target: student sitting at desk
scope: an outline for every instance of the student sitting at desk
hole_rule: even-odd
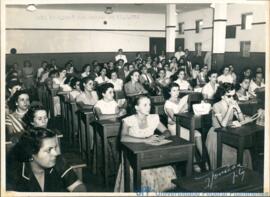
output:
[[[81,94],[80,83],[80,79],[75,77],[73,77],[70,82],[70,87],[71,85],[72,90],[73,91],[69,92],[69,100],[72,102],[76,100],[77,96]]]
[[[263,73],[259,72],[257,72],[255,78],[256,79],[252,79],[249,86],[249,92],[254,96],[256,96],[256,91],[264,90],[265,86],[265,84],[263,82]]]
[[[121,116],[125,115],[126,111],[123,109],[119,109],[119,107],[117,103],[114,99],[114,88],[113,84],[109,83],[104,83],[106,84],[102,84],[99,88],[99,91],[101,99],[95,104],[94,109],[98,119],[100,120],[105,119],[114,119]]]
[[[59,144],[55,132],[51,130],[43,128],[32,128],[23,133],[19,141],[8,154],[6,162],[7,163],[6,176],[6,180],[7,190],[11,191],[26,192],[63,192],[67,191],[74,192],[85,192],[86,189],[83,183],[79,180],[74,172],[60,155],[59,148]]]
[[[254,96],[248,91],[250,83],[250,79],[248,78],[241,78],[239,81],[239,86],[237,91],[236,94],[239,101],[246,101],[251,99],[256,97]]]
[[[130,72],[127,78],[127,83],[124,84],[124,89],[127,96],[134,96],[142,94],[147,94],[148,92],[148,90],[147,92],[139,81],[140,75],[140,74],[138,70],[132,70],[134,71]]]
[[[29,108],[30,104],[29,95],[27,91],[25,90],[19,90],[14,93],[9,102],[9,109],[13,111],[13,112],[7,115],[5,125],[6,123],[6,130],[7,136],[8,138],[14,136],[12,135],[17,135],[23,132],[26,126],[22,119],[27,112]]]
[[[217,78],[218,75],[216,71],[215,70],[211,70],[207,73],[207,77],[209,81],[207,84],[206,83],[202,89],[202,94],[205,100],[206,99],[213,100],[214,96],[215,93],[218,87]]]
[[[158,114],[150,114],[151,103],[149,98],[145,96],[141,95],[136,99],[135,106],[136,114],[130,116],[124,119],[123,120],[123,124],[121,136],[121,141],[124,142],[143,143],[160,137],[154,136],[154,131],[157,129],[163,133],[162,138],[170,136],[170,131],[160,122]],[[175,185],[171,183],[171,180],[177,178],[174,169],[170,166],[166,166],[164,167],[160,167],[142,170],[141,173],[142,174],[141,179],[142,187],[149,187],[153,191],[159,192],[164,191],[168,189],[172,189]],[[117,192],[124,192],[124,164],[123,159],[119,168],[115,186],[114,191]],[[131,171],[130,181],[132,187],[133,185],[133,172],[131,168],[130,173]]]
[[[179,78],[173,82],[176,83],[179,85],[180,90],[192,90],[192,88],[190,84],[186,79],[185,81],[185,70],[181,69],[176,73],[176,76]]]
[[[217,128],[231,126],[234,115],[240,122],[244,120],[244,117],[239,106],[233,97],[235,96],[235,90],[233,85],[229,83],[224,83],[219,86],[215,95],[216,102],[213,106],[212,117],[212,127],[209,131],[207,136],[206,143],[212,169],[217,169],[217,134],[214,130]],[[237,150],[230,146],[223,144],[222,166],[231,165],[236,164],[237,154]],[[252,163],[250,153],[247,149],[244,152],[243,164],[247,167],[252,168]]]
[[[176,120],[174,115],[188,111],[188,95],[184,96],[180,100],[179,95],[180,92],[179,85],[175,83],[173,83],[168,86],[168,92],[170,96],[168,100],[166,100],[164,107],[165,112],[168,117],[168,128],[170,131],[172,135],[176,135]],[[198,150],[201,155],[202,155],[202,142],[201,135],[199,131],[195,130],[195,143]],[[187,128],[181,127],[180,137],[186,139],[186,140],[190,140],[190,132]],[[199,166],[195,165],[195,171],[200,171]]]
[[[102,67],[100,71],[99,76],[95,78],[95,83],[96,81],[99,85],[100,84],[108,82],[109,78],[105,75],[107,75],[107,68],[106,67]]]
[[[93,90],[94,86],[94,82],[90,77],[86,77],[81,80],[80,87],[82,91],[82,93],[76,97],[76,103],[82,108],[88,108],[92,109],[93,105],[98,101],[98,96],[96,92],[96,91]]]

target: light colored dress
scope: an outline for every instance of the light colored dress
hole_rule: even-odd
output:
[[[158,192],[163,191],[174,188],[176,186],[170,182],[177,177],[174,170],[171,166],[165,166],[163,167],[153,168],[149,169],[145,169],[141,171],[141,181],[142,187],[147,187],[151,189],[151,191]],[[147,118],[147,125],[149,126],[143,129],[139,128],[138,121],[135,115],[130,116],[122,120],[129,128],[128,132],[130,136],[137,137],[149,137],[153,135],[155,130],[158,126],[159,122],[160,122],[158,114],[150,114]],[[124,192],[124,162],[122,156],[122,160],[119,168],[115,186],[114,191],[117,192]],[[130,167],[130,183],[131,189],[133,186],[133,171]]]
[[[179,86],[180,90],[188,90],[190,86],[189,82],[185,80],[176,79],[178,80],[174,81],[175,84],[176,82]]]
[[[212,169],[216,169],[217,167],[217,134],[214,130],[221,127],[216,116],[218,115],[219,116],[223,119],[226,114],[228,107],[224,103],[223,101],[219,101],[213,105],[212,118],[212,128],[209,130],[206,141],[206,145],[210,159],[210,161]],[[226,166],[236,164],[237,160],[237,149],[234,148],[225,144],[223,144],[222,165],[222,166]],[[252,169],[252,162],[250,153],[247,149],[244,152],[243,162],[244,166]],[[233,118],[233,113],[231,113],[228,124],[229,126],[232,122]]]
[[[172,135],[176,135],[176,125],[175,121],[170,118],[166,112],[166,109],[168,109],[172,110],[174,114],[177,114],[183,112],[187,112],[188,108],[188,102],[187,104],[188,98],[188,94],[180,99],[178,104],[175,103],[169,100],[166,101],[164,106],[164,110],[166,114],[168,117],[168,128],[170,131]],[[180,137],[186,140],[190,140],[190,135],[189,137],[190,132],[189,130],[183,127],[180,127]],[[199,131],[195,130],[195,137],[200,137],[201,135]]]
[[[206,83],[202,89],[202,94],[207,96],[207,99],[212,99],[214,98],[214,94],[215,94],[219,85],[220,84],[217,84],[216,82],[215,87],[214,89],[209,81],[207,84]]]

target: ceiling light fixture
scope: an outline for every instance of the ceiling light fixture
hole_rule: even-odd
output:
[[[106,7],[105,11],[103,12],[106,14],[112,14],[113,12],[113,11],[112,7]]]
[[[28,4],[26,8],[27,10],[32,12],[36,10],[36,8],[35,4]]]

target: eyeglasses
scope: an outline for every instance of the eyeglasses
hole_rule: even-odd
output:
[[[225,95],[229,98],[236,96],[234,95]]]

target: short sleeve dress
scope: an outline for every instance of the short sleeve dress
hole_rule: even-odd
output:
[[[175,103],[169,100],[166,101],[164,106],[164,110],[166,114],[168,117],[168,128],[170,131],[172,135],[176,135],[176,125],[175,121],[170,118],[166,112],[166,108],[167,109],[173,110],[173,113],[176,114],[183,112],[186,112],[188,109],[188,103],[187,105],[188,99],[188,95],[185,96],[179,100],[179,103]],[[180,127],[181,132],[180,133],[180,137],[185,139],[188,140],[190,139],[189,132],[190,134],[189,130],[183,127]],[[199,137],[202,135],[198,132],[200,131],[195,130],[195,137]]]
[[[206,145],[208,152],[212,169],[216,169],[217,167],[217,134],[214,130],[221,127],[216,116],[220,116],[222,119],[225,116],[228,109],[228,107],[224,105],[224,104],[221,100],[213,105],[212,118],[212,128],[209,130],[206,141]],[[222,165],[223,166],[236,164],[237,158],[237,149],[234,148],[225,144],[223,144]],[[244,152],[243,162],[244,166],[252,169],[252,162],[250,153],[247,149]],[[231,113],[229,119],[228,125],[232,124],[233,118],[233,113]]]
[[[174,188],[176,186],[170,182],[177,177],[174,170],[171,166],[163,166],[165,167],[160,167],[148,169],[141,170],[141,181],[142,187],[146,187],[150,189],[154,192],[158,192],[163,191]],[[155,129],[158,127],[159,122],[159,116],[155,114],[150,114],[147,118],[147,125],[149,126],[143,129],[139,128],[137,119],[135,115],[130,116],[122,120],[125,121],[124,122],[129,128],[128,132],[130,136],[139,137],[149,137],[154,134]],[[124,167],[123,156],[122,161],[119,168],[115,186],[114,191],[117,192],[124,192]],[[133,171],[131,167],[130,172],[130,183],[131,189],[133,186]]]

